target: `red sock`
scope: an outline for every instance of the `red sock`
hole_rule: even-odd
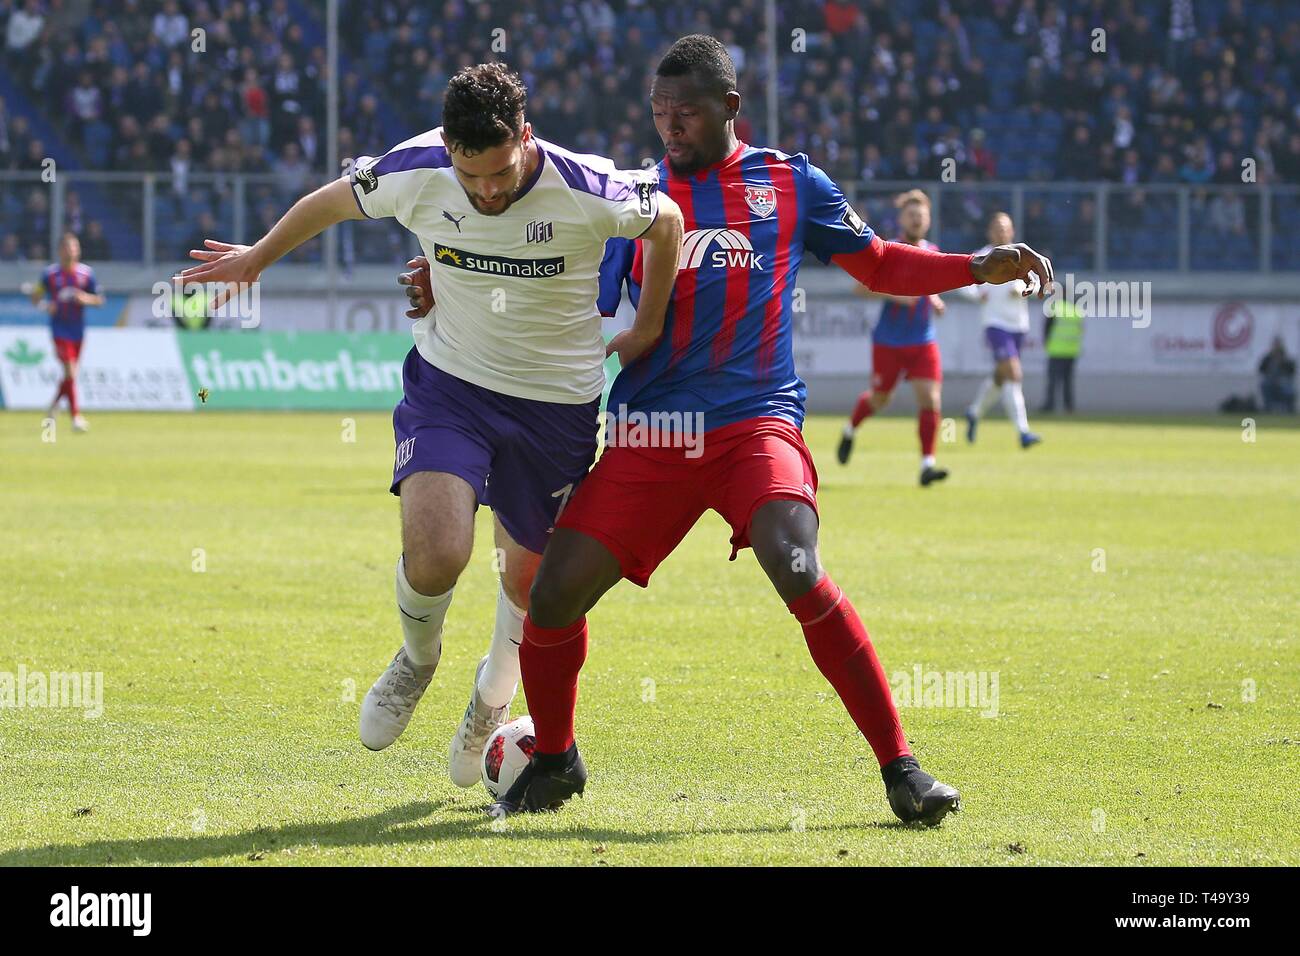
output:
[[[51,406],[52,409],[57,409],[58,404],[67,393],[68,379],[64,378],[60,382],[54,399]]]
[[[837,692],[853,720],[872,748],[881,766],[911,753],[905,737],[886,677],[865,628],[847,597],[826,575],[809,592],[787,605],[801,625],[814,662]]]
[[[66,393],[68,398],[71,414],[75,417],[79,415],[79,403],[76,385],[74,378],[67,378]]]
[[[938,427],[940,412],[936,409],[920,409],[918,417],[918,429],[922,453],[925,457],[934,455],[935,445],[935,437]]]
[[[860,394],[856,402],[851,418],[851,424],[855,429],[860,423],[873,414],[875,410],[871,401],[873,393],[870,389]]]
[[[585,616],[564,628],[543,628],[534,624],[529,616],[525,618],[519,657],[522,681],[529,710],[534,722],[537,750],[542,753],[557,754],[566,752],[574,741],[574,714],[576,706],[579,673],[587,654],[587,629]]]

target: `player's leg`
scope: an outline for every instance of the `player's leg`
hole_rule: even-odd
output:
[[[847,596],[834,584],[820,563],[815,491],[818,478],[801,436],[793,426],[766,428],[734,451],[714,505],[733,528],[732,548],[754,547],[756,557],[781,598],[801,626],[810,653],[818,668],[834,688],[878,759],[893,811],[903,819],[936,823],[948,810],[957,808],[958,794],[921,771],[907,744],[887,679],[867,632]]]
[[[750,527],[750,538],[759,562],[802,629],[808,649],[819,670],[833,687],[877,758],[890,806],[900,820],[935,825],[949,812],[960,809],[959,791],[927,774],[912,754],[901,725],[888,680],[867,631],[847,595],[824,572],[817,556],[817,512],[803,501],[772,500],[756,509]]]
[[[84,432],[91,426],[86,420],[86,416],[81,414],[81,399],[77,393],[77,373],[81,367],[81,342],[78,342],[72,360],[65,369],[64,374],[68,380],[68,410],[73,414],[73,432]]]
[[[925,486],[948,477],[948,470],[938,466],[936,460],[936,440],[941,412],[941,381],[934,378],[910,378],[918,407],[918,435],[921,451],[920,485]]]
[[[674,462],[622,448],[609,448],[573,495],[548,542],[532,586],[520,653],[522,679],[537,738],[534,756],[510,790],[490,806],[488,813],[496,818],[518,812],[554,809],[585,786],[586,771],[573,738],[579,674],[587,655],[587,612],[622,576],[644,587],[656,566],[671,552],[704,510],[703,494],[690,478],[701,469],[680,457]]]
[[[379,750],[391,745],[404,730],[439,664],[443,623],[452,598],[454,586],[472,553],[474,513],[477,506],[475,490],[463,478],[449,473],[421,471],[404,476],[398,484],[401,504],[402,552],[397,562],[395,580],[397,610],[403,633],[403,644],[388,667],[371,688],[362,703],[359,725],[361,740],[369,749]]]
[[[598,540],[572,528],[559,527],[549,541],[533,583],[528,612],[524,620],[519,659],[528,706],[534,723],[536,744],[532,759],[510,789],[489,807],[489,815],[503,817],[513,813],[556,809],[574,794],[582,794],[588,774],[573,737],[579,674],[587,656],[588,640],[586,613],[623,575],[621,565],[611,551]]]
[[[871,387],[859,395],[849,419],[844,426],[837,450],[837,460],[843,465],[849,461],[857,428],[868,418],[888,407],[901,370],[897,351],[887,346],[873,345],[873,370]]]
[[[470,787],[479,779],[482,751],[490,734],[509,719],[509,708],[517,690],[520,677],[519,651],[528,603],[528,595],[541,555],[517,543],[498,517],[494,516],[495,565],[500,577],[493,632],[488,651],[476,668],[474,687],[463,718],[451,740],[448,767],[450,777],[457,786]]]
[[[449,748],[449,770],[454,783],[468,787],[478,779],[477,766],[490,732],[505,721],[522,672],[520,655],[532,585],[558,519],[574,491],[589,473],[598,443],[599,401],[568,405],[503,397],[497,399],[491,416],[495,451],[486,495],[496,520],[496,542],[501,582],[494,633],[488,654],[480,666],[465,714]]]
[[[1041,438],[1030,430],[1027,415],[1026,405],[1023,393],[1023,373],[1018,353],[1007,357],[1001,362],[1003,382],[1002,389],[1003,404],[1009,419],[1016,425],[1022,449],[1026,449],[1040,442]]]
[[[394,410],[395,462],[390,492],[400,496],[403,552],[396,565],[396,596],[404,640],[393,661],[368,692],[361,706],[360,731],[364,745],[375,750],[389,746],[405,729],[439,662],[443,624],[456,583],[472,552],[474,513],[486,496],[486,483],[492,457],[491,437],[480,412],[491,393],[436,370],[412,348],[403,367],[404,397]]]
[[[992,327],[985,327],[984,332],[986,342],[993,356],[995,368],[992,374],[981,382],[974,398],[966,411],[968,443],[974,443],[979,421],[988,414],[997,400],[1004,381],[1002,364],[999,359],[996,336],[998,331]]]
[[[1075,357],[1065,357],[1060,360],[1062,364],[1061,379],[1062,383],[1063,405],[1066,413],[1074,413],[1074,377]]]

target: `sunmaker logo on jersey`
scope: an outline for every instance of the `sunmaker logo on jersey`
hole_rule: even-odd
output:
[[[702,230],[691,230],[684,235],[678,270],[699,269],[707,263],[716,268],[744,268],[763,272],[764,254],[755,253],[748,237],[739,231],[722,228]]]
[[[435,262],[472,272],[516,278],[541,278],[561,275],[565,270],[565,261],[563,256],[539,259],[523,259],[477,254],[434,242],[434,258]]]

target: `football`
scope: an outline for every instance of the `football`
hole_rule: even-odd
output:
[[[481,768],[483,784],[493,799],[508,790],[519,774],[528,763],[535,749],[534,725],[530,716],[524,715],[500,726],[489,738],[484,748]]]

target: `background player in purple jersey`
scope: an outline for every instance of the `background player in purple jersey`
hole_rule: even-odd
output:
[[[945,307],[938,295],[920,296],[901,296],[878,293],[860,284],[854,291],[866,296],[879,296],[886,299],[872,333],[872,386],[860,394],[837,447],[837,458],[841,464],[847,464],[852,451],[856,430],[863,421],[889,404],[900,376],[905,376],[913,387],[918,407],[918,434],[921,450],[920,485],[925,486],[948,477],[947,470],[936,466],[935,443],[941,411],[942,364],[932,319],[933,315],[942,315]],[[931,222],[929,197],[918,188],[897,196],[895,203],[899,211],[900,241],[917,247],[938,250],[926,238]]]
[[[81,415],[76,383],[85,330],[84,310],[88,306],[102,306],[105,300],[98,290],[93,270],[80,260],[81,249],[78,237],[70,231],[64,234],[60,243],[60,261],[45,268],[31,292],[31,301],[50,315],[50,325],[56,357],[61,364],[63,376],[49,410],[50,417],[55,414],[61,400],[67,396],[74,431],[83,432],[89,427],[86,419]]]
[[[804,156],[751,147],[737,140],[734,123],[741,106],[734,65],[724,46],[712,37],[694,34],[676,42],[658,65],[651,92],[652,112],[667,155],[659,166],[659,189],[677,201],[687,226],[679,271],[662,336],[648,351],[626,364],[610,391],[607,450],[561,513],[533,584],[520,659],[525,690],[536,730],[536,753],[513,786],[488,809],[493,816],[556,808],[584,787],[587,775],[572,734],[578,675],[587,653],[586,611],[623,576],[644,587],[655,568],[676,546],[706,510],[715,509],[732,526],[732,556],[750,545],[779,595],[800,624],[814,661],[836,690],[879,760],[891,808],[902,820],[934,824],[959,806],[959,793],[921,770],[907,744],[883,669],[851,603],[819,565],[815,467],[801,435],[805,389],[794,368],[791,313],[795,278],[804,250],[837,265],[871,288],[898,294],[927,295],[981,281],[1000,283],[1036,273],[1050,286],[1051,263],[1025,246],[999,247],[983,257],[940,254],[878,239],[849,206],[838,187]],[[627,283],[633,302],[638,301],[640,252],[630,244],[610,241],[606,254],[606,290]],[[684,434],[703,418],[703,445]]]

